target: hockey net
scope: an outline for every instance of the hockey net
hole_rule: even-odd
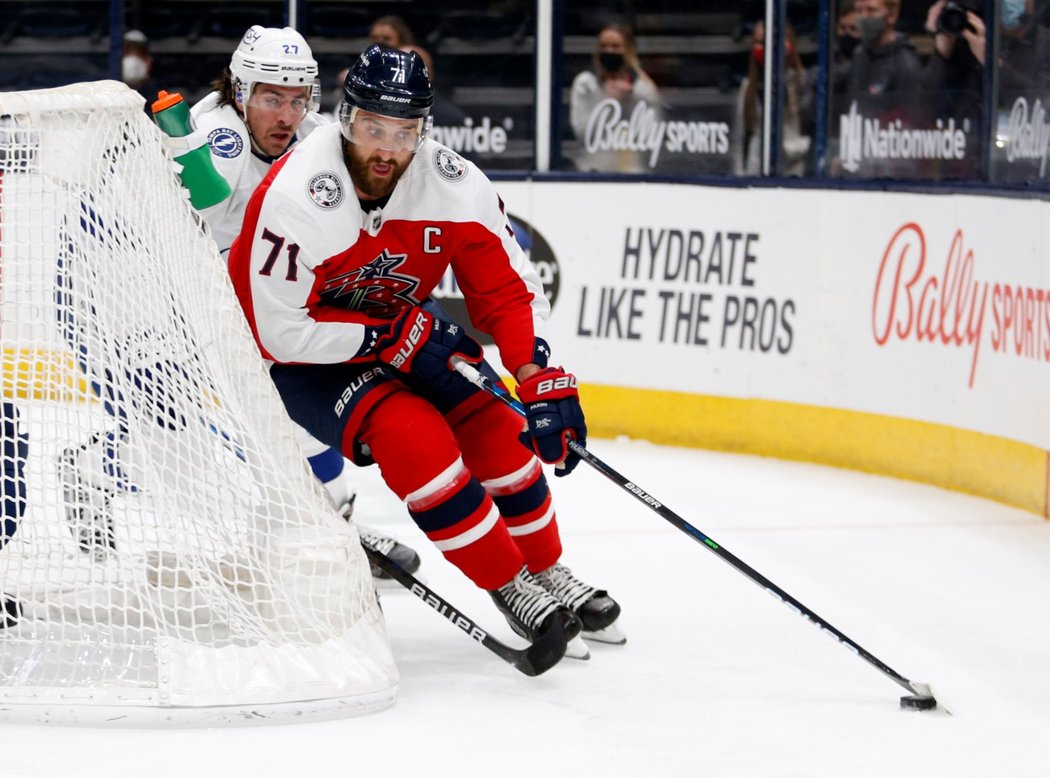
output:
[[[178,184],[174,165],[137,95],[118,82],[100,82],[50,90],[0,94],[0,305],[3,521],[0,542],[0,717],[97,723],[213,723],[347,715],[383,707],[394,700],[398,679],[369,572],[355,529],[333,511],[309,471],[243,317],[220,256]]]

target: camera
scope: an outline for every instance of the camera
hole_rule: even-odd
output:
[[[948,0],[937,19],[937,27],[938,31],[954,34],[961,33],[965,28],[975,33],[976,31],[967,19],[967,11],[971,10],[965,4],[952,0]]]

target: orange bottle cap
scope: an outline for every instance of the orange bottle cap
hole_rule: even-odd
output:
[[[183,101],[183,97],[178,93],[169,93],[164,90],[159,90],[157,100],[152,103],[151,110],[154,113],[158,113]]]

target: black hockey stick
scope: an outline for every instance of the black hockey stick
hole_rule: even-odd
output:
[[[362,540],[362,545],[370,561],[473,639],[526,675],[532,677],[540,675],[555,666],[565,655],[567,643],[563,627],[558,619],[553,620],[554,624],[526,649],[515,649],[494,638],[472,620],[388,557]]]
[[[636,498],[667,521],[748,577],[759,586],[772,594],[819,629],[837,640],[899,685],[914,694],[900,698],[902,707],[922,710],[935,708],[937,704],[929,684],[912,681],[894,670],[774,583],[730,552],[659,501],[598,458],[577,442],[570,439],[567,446],[590,466]],[[493,384],[472,365],[454,357],[453,367],[469,381],[510,407],[524,417],[526,412],[522,403],[511,396],[503,387]]]

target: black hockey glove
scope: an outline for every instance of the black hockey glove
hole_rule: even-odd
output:
[[[547,463],[565,463],[555,471],[555,476],[564,476],[571,472],[579,462],[580,456],[568,449],[567,440],[572,438],[582,445],[586,444],[586,426],[578,395],[576,378],[562,369],[548,367],[534,374],[520,383],[517,388],[517,394],[526,408],[527,432],[522,433],[522,442],[533,450],[540,459]]]
[[[373,351],[380,360],[388,364],[401,374],[412,376],[427,384],[438,388],[456,380],[464,380],[449,364],[452,357],[457,356],[470,363],[479,363],[483,357],[482,347],[457,324],[438,319],[419,307],[413,307],[405,310],[389,325],[380,329]]]

